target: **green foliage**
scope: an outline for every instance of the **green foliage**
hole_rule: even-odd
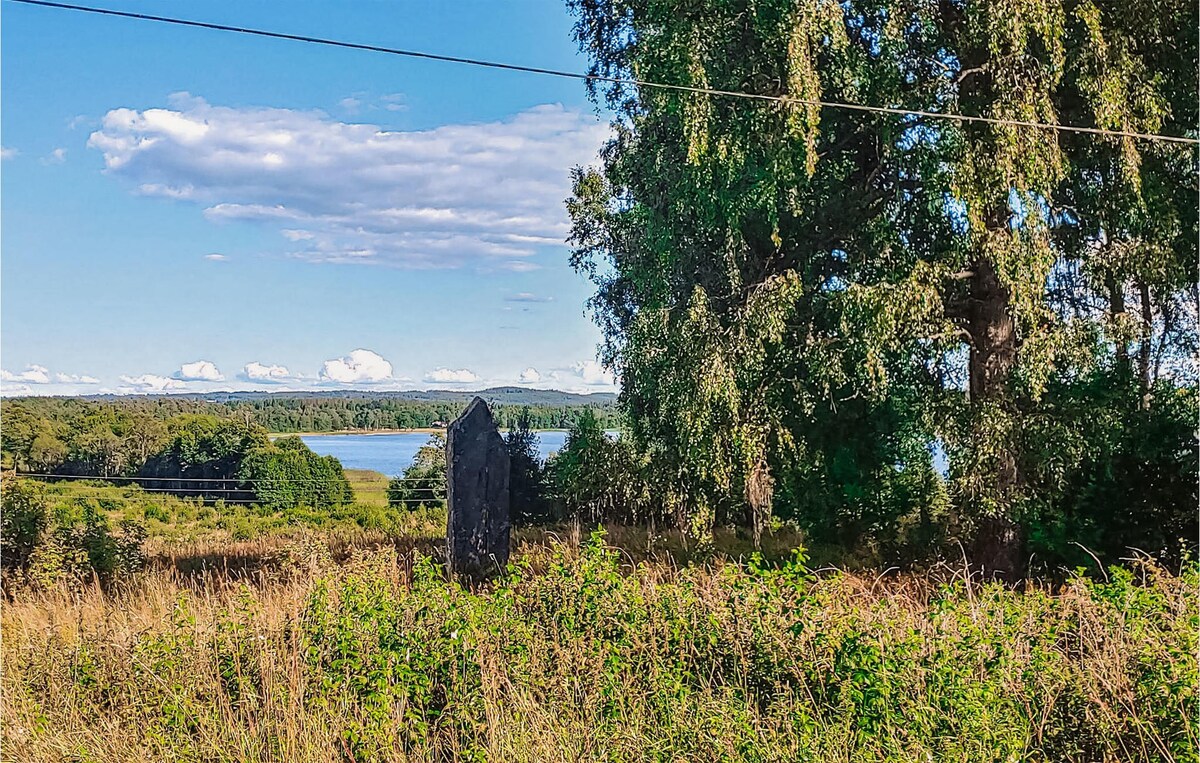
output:
[[[47,532],[51,518],[45,501],[38,486],[33,483],[6,477],[0,484],[2,499],[0,507],[0,560],[6,568],[24,568]]]
[[[114,576],[138,570],[144,562],[142,547],[147,532],[141,523],[131,520],[121,520],[115,532],[101,500],[86,499],[70,504],[57,503],[38,485],[13,478],[5,478],[0,488],[3,517],[0,521],[0,550],[4,568],[24,575],[26,579],[40,587],[49,587],[61,581],[78,582],[94,576],[104,582],[112,580]]]
[[[694,534],[704,537],[714,524],[738,523],[760,532],[770,515],[791,518],[819,538],[909,551],[942,537],[963,542],[986,567],[1013,574],[1020,566],[1029,505],[1041,515],[1074,513],[1069,496],[1048,486],[1024,440],[1062,410],[1055,398],[1101,369],[1124,369],[1141,391],[1140,407],[1195,390],[1197,235],[1196,164],[1187,147],[1008,126],[818,108],[816,99],[1052,123],[1096,124],[1194,135],[1197,99],[1174,82],[1190,81],[1197,65],[1196,9],[1178,1],[1152,9],[1126,2],[1066,3],[1050,0],[920,5],[901,0],[825,3],[634,0],[571,0],[577,41],[592,62],[590,89],[615,110],[614,133],[595,168],[576,169],[571,200],[573,265],[597,284],[592,304],[605,337],[603,360],[621,376],[623,409],[652,483]],[[1139,505],[1139,494],[1166,502],[1190,493],[1179,469],[1131,478],[1111,510],[1147,521],[1185,507]],[[757,100],[632,85],[634,79],[783,98]],[[930,450],[944,441],[951,469],[946,483],[931,473]],[[1155,426],[1130,413],[1127,426]],[[1097,460],[1086,469],[1117,468]]]
[[[656,518],[650,500],[649,489],[642,474],[644,463],[627,440],[609,438],[594,416],[586,411],[575,426],[570,429],[564,447],[549,459],[545,466],[556,498],[561,502],[567,518],[577,523],[592,523],[607,521],[634,523]]]
[[[147,487],[170,489],[181,495],[207,496],[229,500],[246,500],[252,497],[251,491],[239,488],[237,481],[247,478],[243,471],[243,460],[253,453],[271,450],[272,446],[265,430],[257,426],[230,419],[188,414],[169,420],[165,445],[150,457],[138,473]]]
[[[548,494],[547,476],[539,457],[537,434],[531,430],[531,417],[522,415],[504,437],[510,464],[509,488],[511,521],[516,526],[546,523],[554,519],[552,502]]]
[[[258,504],[276,509],[302,507],[327,510],[353,502],[353,492],[337,458],[316,456],[299,437],[285,437],[252,451],[242,460],[238,475]]]
[[[119,466],[135,472],[165,435],[164,422],[186,415],[202,415],[256,424],[271,432],[285,433],[342,431],[356,429],[398,430],[444,426],[461,414],[468,401],[432,401],[366,395],[362,397],[286,396],[274,394],[269,397],[218,401],[187,395],[117,397],[101,401],[73,398],[35,398],[5,399],[0,405],[5,425],[0,444],[7,466],[23,470],[42,469],[55,470],[74,461],[77,467],[97,468],[104,458],[96,451],[106,447]],[[512,428],[523,415],[534,429],[567,429],[585,408],[593,411],[609,429],[619,425],[619,410],[608,402],[519,405],[505,402],[503,391],[488,400],[499,427]],[[33,446],[38,436],[43,438],[38,447]],[[563,393],[544,393],[556,397]]]
[[[406,509],[446,508],[446,440],[443,434],[433,434],[425,445],[420,448],[415,456],[412,464],[399,476],[388,482],[387,493],[389,506]]]
[[[1043,407],[1031,418],[1020,439],[1028,477],[1034,484],[1033,497],[1021,508],[1031,551],[1047,565],[1093,566],[1092,553],[1106,560],[1127,557],[1135,551],[1152,554],[1170,563],[1178,563],[1181,553],[1196,541],[1199,472],[1195,451],[1195,423],[1199,414],[1196,391],[1164,384],[1155,389],[1148,407],[1141,407],[1135,379],[1099,373],[1075,384],[1050,387]]]
[[[74,625],[68,641],[47,628],[11,628],[4,639],[5,747],[17,759],[43,759],[69,736],[77,756],[109,759],[268,760],[284,749],[289,760],[399,761],[404,760],[704,760],[763,761],[1094,760],[1194,761],[1197,742],[1197,570],[1192,562],[1176,577],[1151,563],[1109,570],[1107,581],[1076,577],[1055,591],[1032,585],[1021,591],[995,584],[814,574],[802,555],[777,567],[760,561],[679,570],[646,563],[628,568],[598,532],[578,550],[559,545],[517,563],[495,585],[472,591],[443,580],[441,564],[418,555],[408,574],[393,548],[355,553],[339,568],[320,546],[301,540],[287,551],[290,572],[282,589],[230,586],[214,591],[122,595],[100,619],[91,600],[58,615]],[[4,617],[29,613],[19,596]]]
[[[179,414],[162,421],[125,404],[100,405],[63,400],[49,406],[39,401],[4,401],[5,457],[23,469],[40,469],[62,475],[133,478],[144,487],[185,496],[236,502],[255,502],[273,509],[293,509],[302,506],[324,510],[351,503],[354,496],[337,459],[316,456],[299,438],[283,438],[273,444],[262,427],[243,420],[191,413]]]

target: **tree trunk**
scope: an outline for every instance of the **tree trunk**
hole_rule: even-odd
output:
[[[975,411],[979,442],[992,435],[980,417],[987,415],[986,408],[996,406],[1011,409],[1009,382],[1017,357],[1017,339],[1015,323],[1010,311],[1010,292],[1000,281],[992,263],[986,259],[973,264],[968,312],[968,328],[972,341],[969,362],[969,384],[970,402]],[[991,490],[999,511],[996,515],[983,518],[979,527],[974,550],[975,563],[988,574],[1011,578],[1019,573],[1022,539],[1019,526],[1008,516],[1008,509],[1019,479],[1017,462],[1010,441],[994,443],[995,452]]]
[[[1126,305],[1124,291],[1124,285],[1111,275],[1106,278],[1106,286],[1110,295],[1110,316],[1116,318],[1126,313]],[[1128,342],[1122,337],[1120,341],[1116,343],[1116,354],[1118,366],[1123,373],[1127,372],[1130,363]]]
[[[1015,325],[1009,311],[1009,291],[1000,282],[992,263],[986,260],[975,264],[970,282],[970,296],[968,330],[972,338],[969,366],[969,390],[972,404],[1003,400],[1007,395],[1007,383],[1015,363],[1017,351]]]
[[[1141,341],[1139,347],[1139,382],[1141,394],[1140,401],[1142,410],[1148,410],[1150,402],[1150,388],[1151,384],[1150,361],[1152,347],[1153,327],[1153,312],[1149,285],[1143,282],[1138,284],[1142,319]]]

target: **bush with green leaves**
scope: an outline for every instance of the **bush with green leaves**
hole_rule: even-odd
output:
[[[1197,389],[1161,383],[1144,399],[1131,375],[1099,371],[1071,383],[1052,385],[1041,407],[1029,413],[1029,423],[1021,435],[1021,452],[1031,486],[1019,517],[1027,529],[1029,550],[1039,565],[1089,565],[1094,555],[1109,561],[1145,552],[1174,565],[1187,550],[1194,555],[1200,526],[1197,510],[1200,467],[1196,452],[1196,422],[1200,412]]]
[[[32,582],[44,587],[63,581],[79,581],[94,575],[104,582],[141,568],[145,560],[142,547],[146,537],[145,527],[138,521],[120,520],[114,530],[102,499],[82,496],[69,502],[53,501],[38,484],[8,476],[0,485],[2,516],[0,520],[0,551],[4,568],[24,575]]]
[[[548,460],[546,470],[563,518],[578,523],[592,523],[607,521],[635,523],[653,519],[665,509],[662,502],[656,505],[650,501],[650,489],[644,474],[645,460],[628,438],[610,438],[595,417],[586,410],[569,431],[563,447]]]
[[[304,507],[325,511],[353,502],[353,492],[339,461],[331,456],[318,456],[298,437],[285,437],[253,450],[242,460],[238,474],[246,490],[258,504],[276,509],[284,509]]]
[[[59,759],[64,738],[78,759],[369,761],[450,760],[715,760],[767,762],[1016,761],[1197,761],[1197,569],[1191,562],[1177,576],[1146,560],[1053,587],[1031,584],[1022,590],[948,574],[942,580],[809,571],[802,552],[783,564],[768,564],[759,558],[694,567],[649,563],[630,565],[596,533],[579,548],[558,544],[519,557],[502,578],[473,590],[445,580],[442,566],[430,557],[401,558],[393,547],[352,553],[343,565],[333,564],[321,542],[299,541],[285,552],[281,581],[266,588],[227,584],[201,591],[165,583],[119,591],[112,607],[68,597],[54,600],[68,633],[36,626],[5,630],[3,744],[13,760]],[[19,601],[4,614],[44,621],[45,613]]]
[[[444,435],[439,433],[431,436],[427,443],[419,449],[412,463],[401,475],[390,480],[387,489],[388,506],[405,509],[432,508],[446,508],[446,440]]]
[[[530,417],[527,412],[519,416],[514,427],[504,437],[510,465],[509,493],[510,499],[510,515],[513,524],[519,526],[549,523],[555,519],[554,506],[548,494],[547,475],[539,455],[537,434],[531,429]]]

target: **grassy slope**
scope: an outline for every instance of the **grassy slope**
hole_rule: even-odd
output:
[[[377,471],[362,469],[345,469],[344,472],[354,492],[356,502],[374,506],[387,507],[387,496],[386,492],[389,480],[388,476]]]
[[[580,554],[568,546],[526,547],[519,556],[523,573],[499,587],[470,592],[442,580],[439,567],[388,546],[334,563],[327,547],[312,538],[289,547],[272,574],[256,576],[249,587],[233,585],[220,573],[190,579],[157,571],[107,596],[91,586],[81,591],[17,591],[3,610],[3,746],[5,760],[242,760],[246,761],[555,760],[666,760],[827,761],[1196,760],[1196,575],[1176,578],[1150,566],[1099,584],[1078,579],[1057,592],[1035,586],[1022,591],[949,580],[825,573],[817,578],[796,567],[773,572],[720,563],[682,569],[670,564],[621,565],[619,555],[594,545]]]
[[[567,529],[525,528],[516,533],[518,574],[504,585],[470,592],[445,582],[434,563],[445,527],[445,511],[397,512],[366,496],[387,484],[379,472],[348,470],[360,501],[340,517],[262,513],[240,506],[214,507],[126,488],[67,483],[45,488],[59,502],[93,501],[115,518],[143,518],[150,530],[151,568],[103,592],[91,582],[45,591],[5,579],[6,604],[0,612],[0,743],[4,760],[598,760],[911,761],[1094,760],[1197,761],[1197,575],[1171,576],[1151,565],[1112,571],[1111,583],[1076,580],[1062,588],[979,586],[945,571],[924,577],[766,569],[727,560],[750,557],[750,540],[734,532],[717,534],[716,545],[727,561],[695,558],[675,532],[648,538],[644,529],[609,527],[605,547],[562,544]],[[765,557],[784,560],[800,539],[787,532],[766,537]]]

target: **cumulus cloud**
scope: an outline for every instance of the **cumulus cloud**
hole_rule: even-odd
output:
[[[542,376],[536,368],[530,367],[522,371],[519,376],[520,383],[535,383],[541,381]]]
[[[55,382],[63,384],[100,384],[100,379],[89,375],[83,375],[56,373],[54,377]]]
[[[319,377],[324,381],[344,384],[361,383],[372,383],[390,380],[393,371],[391,363],[373,351],[359,348],[344,357],[325,361]]]
[[[212,382],[221,381],[225,378],[212,362],[205,360],[199,360],[183,364],[180,369],[173,374],[172,378],[182,381],[207,381]]]
[[[61,164],[66,161],[67,149],[60,147],[55,149],[42,160],[44,164]]]
[[[220,262],[228,261],[228,257],[226,255],[219,253],[211,253],[204,255],[204,259],[209,261]]]
[[[31,363],[23,372],[13,373],[6,370],[0,370],[0,380],[7,385],[5,389],[11,394],[15,394],[15,390],[21,388],[29,389],[28,385],[89,385],[101,383],[96,377],[84,374],[70,374],[58,372],[52,373],[46,367]]]
[[[20,153],[17,149],[10,147],[0,147],[0,160],[5,160],[12,159]]]
[[[182,381],[166,377],[150,374],[144,374],[137,376],[131,376],[123,375],[119,377],[121,382],[128,386],[130,391],[143,393],[152,392],[164,392],[172,390],[183,389],[187,387]]]
[[[615,377],[598,362],[594,360],[584,360],[573,364],[562,374],[556,374],[556,377],[579,382],[586,386],[605,387],[615,386]]]
[[[242,378],[248,381],[276,383],[282,383],[292,378],[287,368],[281,365],[269,365],[253,361],[243,367]]]
[[[90,137],[88,145],[103,152],[107,173],[129,180],[141,194],[181,199],[202,205],[209,219],[252,221],[279,228],[291,254],[312,260],[348,263],[384,263],[409,267],[475,267],[520,270],[537,267],[528,259],[544,246],[561,244],[570,227],[561,200],[570,194],[568,167],[592,162],[609,129],[593,116],[556,105],[539,105],[501,121],[473,124],[453,124],[422,131],[388,131],[372,125],[340,122],[319,111],[215,106],[187,94],[175,94],[166,109],[113,109]]]
[[[516,294],[505,297],[506,301],[513,302],[536,303],[543,303],[553,301],[553,297],[545,296],[540,296],[527,292],[521,292]]]
[[[425,382],[438,383],[462,384],[471,383],[479,381],[480,377],[472,371],[468,369],[459,369],[437,368],[425,374],[424,378]]]
[[[5,370],[0,370],[0,381],[9,382],[18,382],[36,384],[47,384],[51,381],[48,369],[41,365],[31,364],[23,371],[19,373],[12,373]]]

